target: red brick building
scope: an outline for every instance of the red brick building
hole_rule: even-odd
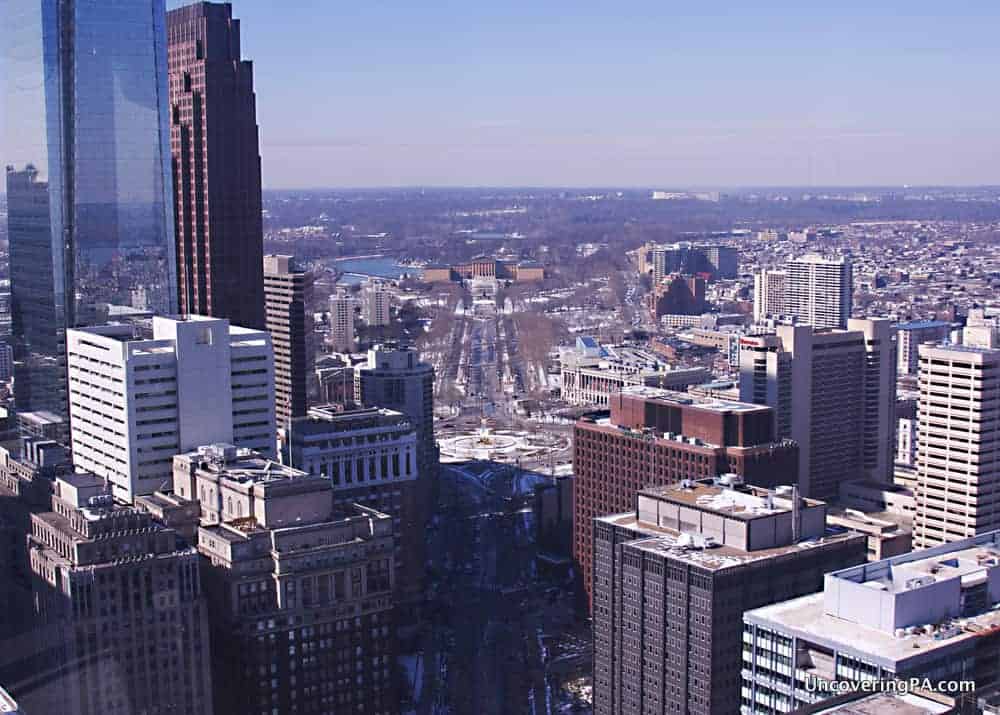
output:
[[[636,493],[643,488],[669,485],[685,479],[704,479],[726,474],[738,474],[748,483],[766,487],[797,483],[798,447],[794,442],[775,438],[773,413],[770,407],[709,399],[654,388],[632,387],[612,396],[610,413],[596,413],[581,418],[574,427],[575,508],[574,513],[574,556],[583,578],[584,588],[590,600],[594,518],[633,510]]]
[[[703,313],[706,308],[706,282],[705,277],[673,275],[665,277],[654,289],[648,297],[650,311],[655,321],[665,314],[696,315]]]

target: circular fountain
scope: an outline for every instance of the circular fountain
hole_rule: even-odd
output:
[[[472,460],[485,460],[506,463],[513,463],[521,459],[540,456],[551,450],[565,448],[565,440],[542,433],[534,433],[523,431],[499,430],[491,429],[484,419],[474,432],[439,438],[441,461],[446,463],[465,462]]]

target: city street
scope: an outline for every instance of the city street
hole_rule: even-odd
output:
[[[444,713],[568,713],[558,694],[563,677],[588,670],[589,652],[579,635],[587,627],[574,619],[572,590],[564,583],[549,580],[536,573],[536,553],[530,508],[511,496],[515,470],[501,465],[485,464],[442,468],[442,511],[437,526],[430,533],[432,561],[435,576],[429,618],[422,640],[421,697],[413,711],[423,714]],[[552,669],[550,642],[579,642],[577,649]],[[479,469],[497,469],[487,488],[472,475]]]

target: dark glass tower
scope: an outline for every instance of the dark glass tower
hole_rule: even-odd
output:
[[[176,312],[176,260],[174,256],[167,114],[165,8],[162,0],[140,0],[115,4],[102,0],[9,0],[4,25],[8,53],[7,149],[11,162],[6,171],[9,216],[16,397],[19,410],[49,409],[65,415],[65,328],[102,322],[124,309]]]
[[[265,327],[261,177],[252,62],[240,60],[240,23],[232,17],[232,5],[201,2],[168,12],[167,18],[171,137],[175,194],[177,254],[181,311],[229,319],[232,324],[260,329]]]

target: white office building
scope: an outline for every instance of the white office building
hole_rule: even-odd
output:
[[[846,691],[850,683],[928,680],[933,691],[939,683],[966,683],[967,691],[942,693],[963,699],[962,709],[941,712],[972,712],[977,690],[996,687],[1000,652],[1000,531],[827,573],[822,592],[747,611],[744,616],[741,714],[746,715],[771,715],[794,712],[821,712],[816,706]],[[914,710],[886,710],[878,712],[926,712]],[[843,712],[876,712],[852,708]]]
[[[388,326],[391,321],[391,307],[392,293],[390,288],[384,283],[377,281],[371,281],[364,289],[362,295],[362,318],[369,327],[381,327]]]
[[[993,311],[979,308],[969,310],[965,327],[962,331],[962,344],[970,347],[974,347],[995,349],[1000,347],[1000,316],[995,315]]]
[[[783,315],[787,312],[786,291],[788,279],[788,272],[779,270],[762,270],[754,275],[754,320],[759,323],[770,317]]]
[[[329,340],[331,348],[335,352],[351,353],[356,349],[354,317],[355,309],[355,302],[347,293],[338,293],[330,296],[330,310],[329,314],[330,326]]]
[[[917,475],[914,532],[915,547],[922,548],[1000,528],[1000,461],[997,457],[1000,441],[1000,350],[967,347],[922,345],[919,349],[920,370],[919,376]]]
[[[195,316],[153,318],[153,339],[136,338],[133,326],[117,325],[67,330],[67,354],[69,378],[71,442],[75,466],[109,480],[115,497],[130,502],[135,496],[149,494],[170,484],[173,456],[207,443],[223,442],[249,448],[269,457],[275,454],[274,364],[271,338],[267,332],[231,326],[227,320]]]
[[[787,263],[786,303],[788,312],[797,322],[809,324],[818,329],[827,328],[846,328],[852,307],[853,280],[851,263],[844,258],[826,258],[816,254],[810,254]]]

